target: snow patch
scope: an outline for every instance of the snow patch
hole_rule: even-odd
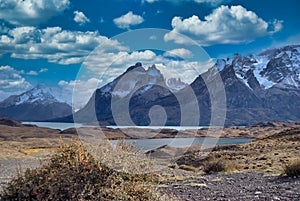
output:
[[[240,75],[242,74],[236,73],[235,73],[238,79],[240,79],[248,88],[253,89],[249,86],[248,82],[249,81]]]
[[[25,103],[27,100],[28,102],[29,96],[27,94],[23,94],[25,95],[20,96],[19,101],[15,103],[15,105],[19,105]]]
[[[254,73],[254,75],[261,86],[262,86],[266,89],[268,89],[275,85],[276,83],[273,82],[268,80],[267,78],[260,75],[260,71],[261,72],[259,69],[255,69],[253,73]]]
[[[216,69],[217,67],[218,71],[222,71],[225,67],[226,66],[226,62],[222,59],[218,59],[216,62]]]
[[[254,63],[255,68],[253,72],[255,77],[261,86],[262,86],[266,89],[270,88],[276,84],[276,83],[273,82],[268,80],[267,78],[262,76],[261,73],[267,66],[269,60],[266,56],[262,56],[260,57],[256,57],[256,59],[257,63]]]

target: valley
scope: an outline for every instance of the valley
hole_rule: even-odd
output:
[[[190,147],[182,153],[180,157],[176,159],[175,163],[165,164],[165,169],[160,172],[161,176],[160,187],[161,191],[174,196],[174,199],[187,200],[195,200],[204,197],[214,197],[224,195],[226,199],[235,200],[235,197],[249,199],[262,199],[265,197],[281,198],[281,196],[294,200],[299,196],[297,190],[300,185],[299,179],[285,178],[280,177],[283,173],[284,165],[293,161],[299,159],[300,151],[299,137],[300,123],[296,122],[267,122],[245,127],[225,127],[220,137],[233,138],[249,137],[257,139],[251,142],[239,145],[218,145],[211,150],[205,149],[198,145]],[[73,144],[78,138],[75,129],[70,128],[62,131],[56,129],[42,128],[32,125],[23,125],[16,121],[3,118],[0,121],[0,144],[2,152],[0,156],[1,170],[1,186],[5,185],[10,179],[16,175],[19,170],[23,171],[27,168],[34,168],[47,163],[48,159],[53,155],[61,144]],[[233,168],[229,170],[229,173],[221,173],[210,175],[205,174],[204,169],[206,161],[222,160],[227,163],[230,163]],[[147,152],[150,157],[159,158],[170,158],[181,152],[182,148],[178,148],[167,145]],[[159,138],[166,137],[167,139],[179,135],[182,137],[190,137],[190,131],[162,130],[155,138]],[[120,131],[121,130],[101,127],[105,132],[108,139],[128,139],[131,138]],[[140,138],[158,131],[149,129],[132,129]],[[205,129],[197,131],[197,137],[205,137]],[[88,133],[97,132],[94,128],[81,128],[88,129]],[[256,183],[260,183],[261,188],[254,188]],[[286,192],[284,189],[291,185],[290,191]],[[245,183],[239,183],[242,179]],[[276,192],[271,189],[277,188]],[[235,194],[240,191],[239,195]]]

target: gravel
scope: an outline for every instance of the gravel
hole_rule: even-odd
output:
[[[277,200],[286,201],[291,200],[300,201],[300,177],[295,178],[267,176],[264,176],[260,173],[250,172],[252,173],[215,174],[211,175],[205,175],[201,177],[190,178],[177,181],[167,181],[163,182],[163,185],[168,187],[161,188],[165,193],[172,194],[176,197],[176,200],[188,201],[211,200],[228,200],[232,201],[243,200],[258,200],[277,201]],[[18,174],[18,169],[23,171],[27,168],[33,168],[38,166],[42,163],[39,160],[30,158],[24,159],[17,159],[0,159],[0,190],[15,176]]]
[[[194,201],[203,200],[231,200],[229,201],[240,200],[278,200],[300,200],[300,178],[275,177],[269,176],[266,177],[258,173],[235,173],[233,174],[222,174],[206,175],[201,178],[195,178],[193,181],[189,180],[188,182],[182,181],[173,181],[165,183],[170,187],[164,188],[163,191],[174,194],[179,200]]]

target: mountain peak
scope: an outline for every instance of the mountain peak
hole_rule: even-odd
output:
[[[0,103],[0,114],[7,116],[11,118],[23,121],[41,121],[48,120],[72,114],[72,110],[71,106],[64,102],[60,101],[55,97],[53,89],[49,88],[44,84],[39,84],[30,90],[23,93],[19,95],[15,95],[11,96]]]
[[[265,89],[271,88],[276,85],[278,87],[293,87],[300,88],[300,45],[292,45],[279,48],[269,49],[261,53],[256,55],[250,54],[247,57],[237,53],[233,55],[232,59],[227,59],[226,61],[222,59],[217,60],[214,66],[219,72],[223,71],[227,66],[232,67],[234,70],[236,77],[251,89],[257,88],[257,85]],[[250,82],[256,82],[254,84]]]
[[[143,67],[141,62],[137,62],[135,65],[131,66],[127,69],[125,73],[126,73],[135,69],[139,68],[141,70],[145,70]]]
[[[45,105],[53,103],[62,103],[62,101],[60,101],[55,97],[54,92],[51,88],[47,87],[45,84],[41,83],[35,87],[19,95],[13,95],[1,102],[1,105],[6,107],[14,105],[31,104],[43,104]]]

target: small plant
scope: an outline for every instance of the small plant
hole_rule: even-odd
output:
[[[296,176],[300,176],[300,159],[296,160],[290,163],[284,167],[284,172],[287,176],[292,177]]]
[[[209,158],[208,161],[204,162],[203,167],[204,167],[203,171],[207,174],[210,174],[220,172],[230,172],[236,170],[238,168],[236,164],[231,161],[223,159],[217,159],[213,157],[211,158]]]
[[[87,200],[158,200],[161,196],[155,186],[157,179],[155,175],[147,174],[129,174],[115,171],[95,160],[91,154],[88,153],[80,143],[76,143],[69,145],[65,145],[59,148],[59,150],[50,160],[48,164],[36,169],[27,169],[25,173],[12,180],[4,190],[1,195],[0,200]]]

